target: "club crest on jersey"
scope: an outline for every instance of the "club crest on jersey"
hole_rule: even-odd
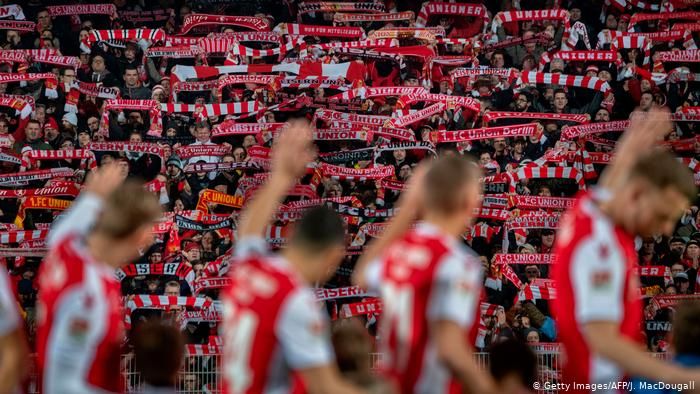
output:
[[[86,336],[89,329],[89,323],[86,319],[80,318],[75,318],[70,322],[69,331],[69,335],[74,339],[82,341]]]
[[[611,283],[611,272],[607,270],[602,271],[596,271],[592,273],[591,279],[591,283],[594,289],[603,289],[608,287]]]

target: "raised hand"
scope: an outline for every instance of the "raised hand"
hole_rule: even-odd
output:
[[[306,165],[310,162],[314,160],[316,153],[312,141],[313,141],[312,128],[308,122],[303,120],[293,120],[289,124],[276,139],[271,152],[272,162],[272,173],[288,179],[293,179],[301,176],[305,173]]]

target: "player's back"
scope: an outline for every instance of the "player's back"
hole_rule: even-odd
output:
[[[456,240],[443,234],[435,227],[422,222],[389,248],[382,260],[370,269],[370,287],[379,287],[383,303],[383,314],[381,324],[382,350],[384,354],[382,368],[400,387],[402,393],[437,393],[448,392],[454,386],[449,372],[438,360],[435,344],[430,337],[430,323],[442,320],[454,321],[465,329],[465,335],[475,333],[471,329],[477,314],[477,305],[481,282],[481,268],[473,254]]]
[[[566,363],[563,370],[565,381],[578,383],[615,381],[621,379],[622,374],[616,366],[607,360],[592,354],[583,334],[583,325],[589,322],[601,321],[618,323],[621,334],[638,340],[641,318],[641,305],[637,296],[638,280],[635,271],[637,257],[634,246],[634,237],[615,224],[599,210],[592,194],[585,193],[579,198],[574,206],[562,220],[555,246],[557,261],[553,269],[553,278],[557,286],[557,298],[553,301],[554,311],[559,327],[559,339],[564,346]]]
[[[78,237],[68,236],[55,243],[43,261],[40,269],[39,280],[37,349],[39,365],[43,375],[43,393],[63,393],[120,392],[120,366],[121,346],[124,336],[119,284],[110,268],[94,261]]]
[[[235,264],[229,274],[233,281],[223,294],[224,319],[222,329],[224,340],[224,380],[226,393],[292,393],[296,380],[291,377],[293,370],[315,363],[318,359],[318,341],[323,341],[326,324],[320,317],[320,311],[312,293],[284,259],[272,256],[248,257]],[[324,347],[323,362],[327,362],[329,350]]]

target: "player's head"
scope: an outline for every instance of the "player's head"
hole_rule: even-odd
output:
[[[313,267],[313,280],[325,281],[332,275],[345,253],[345,228],[343,222],[337,213],[324,206],[320,206],[308,210],[296,225],[288,247],[292,253],[303,256]]]
[[[182,362],[184,353],[184,338],[177,328],[156,320],[151,320],[139,325],[135,331],[133,341],[135,362],[136,368],[145,382],[155,387],[171,387],[175,384],[176,378]]]
[[[489,366],[490,372],[499,387],[499,391],[504,392],[526,392],[521,388],[530,388],[536,382],[537,376],[537,360],[536,356],[527,344],[514,340],[507,340],[492,345],[490,349],[490,362]]]
[[[692,174],[689,169],[668,152],[660,149],[641,155],[633,166],[628,177],[620,190],[616,191],[621,199],[625,199],[623,206],[624,212],[619,212],[621,224],[630,232],[644,236],[650,236],[661,233],[671,235],[677,222],[689,203],[695,199],[697,192]]]
[[[103,237],[111,243],[111,251],[116,259],[126,262],[139,256],[139,251],[148,247],[153,243],[152,228],[154,221],[161,216],[161,206],[153,193],[149,192],[139,183],[135,181],[127,180],[108,196],[104,204],[103,210],[94,227],[93,234]]]
[[[677,309],[674,315],[672,336],[673,346],[677,354],[688,355],[700,355],[700,303],[696,302],[682,303]]]
[[[466,156],[449,155],[441,157],[431,163],[425,179],[425,204],[426,216],[452,217],[456,220],[461,220],[466,227],[473,216],[473,209],[480,205],[481,193],[479,181],[480,171],[474,160]]]

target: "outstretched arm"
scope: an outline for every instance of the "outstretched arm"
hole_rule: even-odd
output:
[[[407,231],[410,226],[418,217],[423,198],[424,179],[428,170],[428,166],[424,164],[418,167],[412,176],[397,205],[399,211],[397,215],[392,219],[380,238],[373,241],[361,256],[353,272],[353,283],[366,289],[365,276],[364,272],[370,263],[377,258],[397,239]]]
[[[652,149],[657,141],[661,139],[672,130],[670,118],[668,111],[656,108],[647,113],[633,112],[631,116],[631,121],[630,126],[623,134],[618,143],[611,165],[602,173],[599,184],[602,188],[613,191],[623,183],[629,171],[639,156]]]
[[[269,179],[255,194],[242,213],[238,229],[238,236],[241,240],[246,237],[261,237],[265,229],[287,193],[297,179],[304,174],[307,164],[313,160],[315,154],[312,142],[312,127],[305,121],[297,120],[290,123],[277,139],[272,150],[272,169]]]
[[[102,208],[103,202],[124,180],[118,165],[116,164],[103,165],[100,169],[89,174],[84,189],[65,214],[52,226],[48,236],[47,243],[50,247],[66,236],[72,234],[83,235],[87,235],[97,219]]]

